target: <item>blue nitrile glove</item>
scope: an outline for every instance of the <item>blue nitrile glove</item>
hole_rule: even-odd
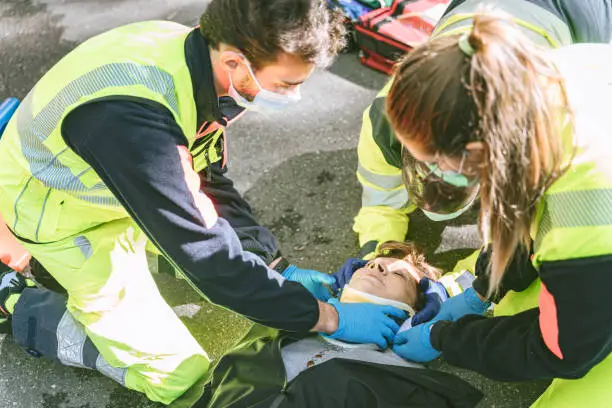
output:
[[[437,321],[442,320],[455,321],[468,314],[474,314],[483,315],[490,306],[490,302],[481,300],[473,288],[470,288],[465,291],[451,298],[444,302],[439,313],[434,320]]]
[[[19,105],[19,99],[12,97],[6,99],[0,103],[0,139],[2,136],[2,134],[5,128],[17,109]]]
[[[337,271],[331,275],[335,280],[334,284],[331,285],[331,288],[336,292],[345,286],[351,279],[353,275],[356,270],[365,266],[368,261],[362,259],[354,258],[349,258]]]
[[[282,276],[288,280],[300,283],[316,298],[321,301],[326,301],[330,299],[331,295],[329,291],[324,285],[332,286],[335,282],[335,279],[330,275],[318,271],[298,268],[295,265],[291,265],[282,272]]]
[[[367,303],[340,303],[338,299],[332,298],[327,302],[336,308],[339,318],[338,329],[333,333],[329,337],[354,343],[373,343],[378,345],[381,349],[385,349],[393,340],[400,326],[392,318],[406,319],[407,315],[406,312],[391,306],[386,306]]]
[[[432,347],[430,338],[431,326],[436,322],[428,322],[416,326],[406,331],[397,334],[394,340],[393,351],[404,359],[416,362],[429,362],[437,358],[441,353]]]
[[[439,313],[444,302],[448,299],[448,295],[444,286],[440,283],[426,278],[422,278],[419,283],[419,287],[424,294],[426,299],[425,306],[413,316],[412,325],[415,326],[430,321]]]

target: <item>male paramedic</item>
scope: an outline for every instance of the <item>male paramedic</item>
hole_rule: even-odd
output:
[[[0,143],[0,211],[12,233],[68,292],[68,310],[57,326],[58,354],[64,363],[100,369],[132,389],[146,393],[150,399],[169,404],[208,372],[209,358],[160,295],[147,267],[145,245],[151,242],[203,297],[267,326],[296,332],[319,331],[347,341],[388,344],[399,327],[391,317],[404,317],[404,312],[385,305],[328,303],[322,283],[332,279],[315,271],[301,270],[279,258],[273,237],[253,220],[249,208],[224,175],[226,153],[223,129],[245,110],[278,110],[300,99],[299,88],[316,66],[326,66],[343,46],[342,18],[329,11],[324,0],[211,0],[196,30],[170,22],[144,22],[117,28],[84,42],[49,70],[27,96],[7,126]],[[46,319],[28,319],[28,306],[44,301],[13,271],[0,279],[0,304],[6,318],[12,317],[14,339],[26,348],[34,348]],[[75,334],[80,325],[101,354],[92,360],[86,339]]]

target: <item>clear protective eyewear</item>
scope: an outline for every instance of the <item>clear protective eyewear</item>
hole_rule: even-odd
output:
[[[442,170],[437,162],[432,163],[428,162],[423,162],[429,169],[431,173],[435,174],[438,177],[443,181],[456,187],[467,187],[472,186],[478,183],[478,179],[475,177],[469,177],[463,174],[463,169],[464,165],[467,155],[467,151],[463,150],[462,156],[459,167],[458,171],[450,170]],[[427,174],[424,176],[428,176]]]
[[[461,173],[463,169],[466,153],[462,159],[459,171],[445,171],[440,169],[438,164],[421,162],[415,159],[406,148],[402,148],[402,173],[405,186],[408,192],[410,201],[421,209],[431,220],[440,221],[455,218],[465,212],[474,202],[478,197],[480,185],[477,177],[471,178]]]

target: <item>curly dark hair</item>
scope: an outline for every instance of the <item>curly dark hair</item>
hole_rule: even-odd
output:
[[[299,56],[305,61],[326,68],[343,48],[345,43],[345,32],[342,15],[337,11],[330,10],[325,0],[212,0],[200,19],[200,32],[213,48],[217,49],[220,43],[228,44],[240,49],[256,69],[275,61],[279,53],[287,53]]]

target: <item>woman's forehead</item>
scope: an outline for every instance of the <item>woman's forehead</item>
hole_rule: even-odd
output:
[[[436,161],[437,157],[436,153],[431,151],[432,150],[420,142],[406,137],[402,138],[400,136],[400,140],[403,145],[417,161],[426,162],[432,162]]]

